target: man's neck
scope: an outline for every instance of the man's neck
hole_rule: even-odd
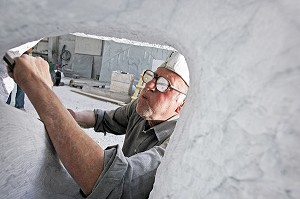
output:
[[[150,128],[155,126],[165,121],[161,120],[148,120],[148,127]]]
[[[155,126],[172,118],[180,114],[176,114],[174,115],[169,118],[165,120],[147,120],[149,127],[150,128]]]

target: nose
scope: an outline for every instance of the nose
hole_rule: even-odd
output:
[[[156,80],[154,77],[152,80],[145,84],[145,89],[153,91],[155,91],[156,87]]]

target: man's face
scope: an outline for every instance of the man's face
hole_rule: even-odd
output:
[[[179,113],[178,109],[182,104],[182,100],[177,100],[180,93],[172,88],[163,93],[157,90],[155,86],[156,80],[155,78],[149,82],[145,84],[145,88],[141,92],[138,101],[137,107],[136,109],[138,114],[142,117],[147,120],[164,121],[175,115]],[[187,91],[187,87],[182,79],[175,73],[164,68],[159,68],[154,72],[159,76],[161,76],[169,80],[172,85],[179,90],[185,92]]]

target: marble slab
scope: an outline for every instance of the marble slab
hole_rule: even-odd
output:
[[[0,177],[0,198],[6,199],[33,198],[39,199],[44,198],[67,199],[82,198],[79,193],[79,188],[60,162],[48,137],[42,122],[25,112],[0,102],[0,124],[5,124],[0,126]]]

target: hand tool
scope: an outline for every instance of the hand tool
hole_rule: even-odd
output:
[[[13,70],[15,63],[14,58],[21,56],[23,54],[29,49],[35,46],[41,39],[38,40],[26,43],[22,45],[11,49],[6,52],[3,58],[3,60],[7,63],[10,70]]]

